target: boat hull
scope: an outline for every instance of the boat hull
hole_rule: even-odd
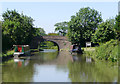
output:
[[[29,51],[21,52],[14,52],[13,56],[14,55],[29,55],[30,53],[30,49]]]

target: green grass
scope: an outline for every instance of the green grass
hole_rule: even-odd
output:
[[[96,47],[86,47],[88,48],[85,47],[80,48],[85,51],[94,51]]]
[[[13,55],[14,51],[15,50],[8,50],[10,51],[6,51],[4,54],[3,52],[1,56],[0,54],[0,57],[9,56],[9,55]]]
[[[118,46],[119,42],[116,40],[112,40],[110,41],[109,41],[103,44],[98,47],[97,48],[96,46],[94,51],[85,51],[85,54],[92,57],[92,58],[100,60],[107,60],[113,62],[117,62],[118,60]]]

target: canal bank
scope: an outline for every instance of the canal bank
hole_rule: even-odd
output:
[[[9,61],[13,56],[14,50],[8,50],[10,51],[6,51],[6,52],[1,54],[0,56],[0,60],[1,59],[3,60],[0,62],[4,63],[2,62]],[[1,63],[0,63],[0,64],[1,64]]]

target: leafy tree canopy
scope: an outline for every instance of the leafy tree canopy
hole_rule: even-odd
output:
[[[33,27],[33,22],[34,20],[32,18],[22,14],[20,14],[15,10],[8,10],[6,11],[2,14],[3,20],[2,28],[3,34],[10,38],[14,45],[15,44],[29,44],[30,41],[32,37],[35,32],[35,29]]]
[[[108,19],[110,20],[106,20],[106,21],[101,23],[98,27],[98,28],[95,33],[92,39],[93,42],[96,43],[102,43],[112,40],[110,39],[115,39],[116,35],[115,28],[114,30],[115,20],[113,19]]]
[[[35,28],[36,32],[35,36],[42,36],[46,35],[44,29],[42,28]]]
[[[71,19],[69,23],[68,24],[69,28],[68,33],[69,40],[73,43],[72,44],[76,43],[78,44],[85,45],[86,40],[87,41],[91,41],[91,36],[95,31],[98,25],[98,24],[102,22],[101,14],[97,11],[94,9],[92,9],[88,7],[84,8],[82,8],[79,10],[80,11],[75,14],[77,15],[71,16]]]
[[[56,27],[55,30],[56,31],[58,31],[58,34],[64,36],[67,34],[68,28],[68,22],[65,21],[65,22],[56,23],[54,26]]]
[[[116,16],[116,20],[115,29],[118,31],[116,32],[120,32],[120,14]]]
[[[120,41],[120,14],[118,15],[117,15],[115,19],[116,21],[115,25],[115,29],[117,33],[117,39],[119,39]]]

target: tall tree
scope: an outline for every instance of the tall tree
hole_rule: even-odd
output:
[[[117,15],[115,19],[116,19],[115,28],[115,29],[117,33],[117,39],[120,39],[120,14],[118,15]]]
[[[90,7],[85,7],[87,8],[82,8],[78,11],[80,12],[77,12],[75,16],[71,16],[71,19],[69,23],[68,22],[69,27],[68,34],[69,39],[73,44],[75,43],[80,44],[84,46],[85,45],[85,41],[91,41],[91,37],[92,35],[95,31],[99,23],[103,22],[102,21],[101,15],[97,10],[89,8]]]
[[[67,34],[68,28],[68,22],[59,22],[61,23],[57,23],[53,26],[57,27],[55,29],[55,31],[58,31],[58,34],[64,36]]]
[[[2,14],[3,19],[2,30],[4,35],[9,36],[10,39],[12,40],[13,44],[29,44],[30,41],[32,37],[35,32],[35,29],[33,27],[33,22],[34,20],[32,18],[22,14],[20,14],[15,10],[8,10]]]
[[[108,19],[110,20],[106,20],[106,21],[101,23],[98,27],[98,28],[94,34],[92,38],[92,41],[95,43],[102,43],[112,40],[110,39],[115,39],[116,37],[116,33],[114,28],[115,22],[115,20],[113,19]]]
[[[35,36],[42,36],[46,35],[44,29],[42,28],[35,28],[36,31]]]

